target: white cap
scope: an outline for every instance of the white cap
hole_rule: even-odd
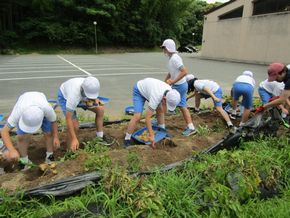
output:
[[[196,77],[192,74],[189,74],[185,76],[186,81],[188,82],[190,80],[194,79]]]
[[[38,131],[42,124],[43,123],[44,113],[38,106],[31,106],[27,108],[26,108],[22,114],[19,121],[19,127],[23,132],[28,133],[34,133]]]
[[[83,83],[82,82],[82,87],[84,91],[86,97],[90,99],[97,99],[99,95],[100,85],[99,80],[96,78],[91,76],[86,78],[85,79]]]
[[[243,74],[244,75],[248,76],[253,77],[253,73],[250,71],[244,71]]]
[[[290,64],[287,65],[288,70],[290,70]]]
[[[173,53],[177,52],[176,50],[176,46],[174,41],[171,39],[168,39],[164,40],[164,41],[161,47],[164,48],[165,48],[169,51],[167,52]]]
[[[169,111],[174,111],[176,107],[180,102],[180,99],[181,101],[180,95],[178,91],[174,89],[173,89],[169,91],[168,92],[165,97],[166,97],[167,107]]]

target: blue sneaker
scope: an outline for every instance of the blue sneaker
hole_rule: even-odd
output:
[[[182,133],[182,135],[187,136],[189,136],[195,134],[197,131],[194,129],[190,129],[187,127]]]

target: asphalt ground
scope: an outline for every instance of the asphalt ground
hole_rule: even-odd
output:
[[[85,77],[89,75],[93,75],[99,79],[101,84],[100,95],[106,97],[110,98],[110,102],[105,106],[106,110],[106,115],[111,119],[120,118],[124,113],[124,108],[129,105],[132,105],[132,89],[134,84],[139,80],[147,77],[151,77],[163,80],[167,74],[166,65],[168,58],[161,52],[155,52],[153,53],[133,53],[111,54],[89,55],[29,55],[7,56],[0,56],[0,113],[8,115],[15,103],[18,96],[27,91],[39,91],[45,93],[48,99],[56,99],[58,89],[62,82],[74,77]],[[200,59],[196,54],[180,54],[184,62],[190,73],[201,79],[210,79],[215,81],[222,87],[224,94],[229,94],[233,81],[245,70],[253,71],[256,82],[255,95],[257,95],[257,88],[259,83],[267,78],[267,66],[254,64],[230,62]],[[193,105],[193,100],[191,100],[190,105]]]

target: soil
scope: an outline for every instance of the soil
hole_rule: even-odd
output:
[[[205,149],[221,140],[227,133],[226,125],[219,114],[215,111],[202,114],[193,114],[192,117],[196,128],[200,125],[203,127],[208,126],[208,128],[214,130],[207,133],[198,133],[192,136],[185,137],[180,134],[186,126],[184,119],[181,115],[172,115],[166,117],[166,127],[169,133],[173,137],[170,139],[165,139],[157,143],[157,148],[153,149],[147,145],[134,145],[127,149],[122,148],[124,136],[128,123],[114,124],[104,127],[105,134],[115,139],[115,143],[111,146],[108,154],[112,161],[113,165],[117,164],[126,167],[128,166],[127,158],[129,152],[135,152],[138,156],[142,170],[146,170],[176,162],[192,156],[193,152],[197,152]],[[60,179],[80,174],[85,172],[84,163],[87,157],[87,153],[81,152],[79,156],[75,159],[57,163],[57,175],[51,172],[43,173],[36,167],[23,172],[19,170],[16,164],[4,162],[0,162],[0,167],[4,168],[6,173],[0,176],[0,187],[12,191],[19,189],[27,189],[36,187],[47,184]],[[28,152],[29,156],[33,163],[38,164],[43,163],[45,156],[45,149],[43,137],[40,135],[33,135],[31,141],[31,145]],[[80,143],[88,141],[95,137],[95,128],[88,128],[79,130],[78,136]],[[66,135],[64,131],[59,134],[61,142],[61,148],[54,153],[57,161],[66,153]],[[144,128],[145,124],[141,122],[136,129]]]

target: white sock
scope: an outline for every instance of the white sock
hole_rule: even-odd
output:
[[[245,125],[246,124],[242,122],[241,121],[239,125],[240,127]]]
[[[96,132],[96,136],[100,138],[103,138],[103,131],[101,132]]]
[[[232,122],[231,121],[227,121],[227,125],[229,126],[233,126]]]
[[[53,152],[46,152],[46,158],[47,158],[51,155],[53,155]]]
[[[232,110],[231,114],[236,115],[237,114],[236,110]]]
[[[132,135],[133,134],[126,133],[125,140],[130,140]]]
[[[189,129],[194,130],[195,128],[193,124],[194,123],[189,123],[188,126]]]
[[[195,111],[199,111],[199,108],[195,107]]]
[[[158,127],[162,127],[161,128],[165,129],[165,124],[158,124]]]

